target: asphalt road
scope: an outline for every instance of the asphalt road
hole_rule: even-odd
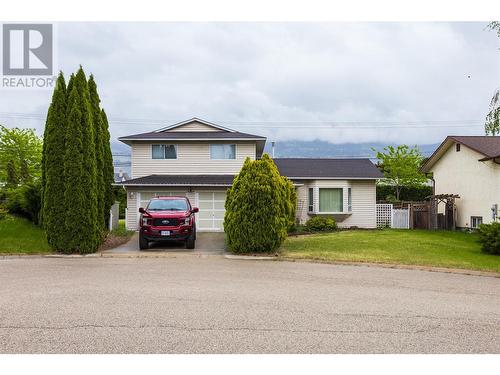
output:
[[[500,279],[496,278],[370,267],[284,262],[231,260],[218,256],[199,257],[182,255],[175,258],[129,258],[55,259],[41,258],[0,260],[0,353],[500,353]]]

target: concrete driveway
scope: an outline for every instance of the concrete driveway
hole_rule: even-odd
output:
[[[103,254],[117,254],[134,256],[145,255],[156,255],[164,253],[195,254],[203,254],[210,255],[221,254],[225,252],[224,233],[218,232],[198,232],[196,242],[195,249],[186,249],[184,242],[163,242],[151,243],[149,249],[145,250],[139,250],[138,239],[138,232],[136,232],[129,242],[116,248],[104,251]]]
[[[0,352],[5,353],[500,353],[500,279],[409,270],[292,262],[231,260],[218,256],[177,256],[169,258],[16,258],[0,260]]]

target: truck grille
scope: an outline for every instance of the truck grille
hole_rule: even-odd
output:
[[[156,218],[158,219],[154,219],[153,224],[155,226],[178,226],[179,224],[179,219],[175,218]]]

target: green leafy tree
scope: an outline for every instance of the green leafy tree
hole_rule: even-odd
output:
[[[496,90],[496,91],[492,98],[490,102],[489,111],[486,117],[485,128],[485,134],[494,136],[500,134],[500,90]]]
[[[68,126],[66,121],[67,101],[67,94],[64,76],[61,72],[58,77],[52,97],[52,101],[49,108],[45,127],[42,164],[42,205],[41,220],[46,232],[48,242],[51,247],[56,250],[63,250],[65,247],[65,238],[63,226],[66,210],[64,203],[64,181],[65,177],[64,170],[64,161],[66,146],[66,135]]]
[[[417,146],[411,148],[406,145],[400,145],[396,147],[390,146],[385,147],[382,152],[377,152],[376,156],[380,163],[385,178],[382,182],[394,187],[396,198],[399,201],[401,191],[403,187],[414,187],[421,186],[427,181],[427,177],[419,171],[423,158]]]
[[[67,115],[67,130],[64,163],[64,205],[67,211],[64,222],[64,235],[66,239],[65,252],[72,252],[87,253],[94,252],[98,247],[101,241],[101,232],[98,222],[97,198],[96,185],[97,181],[96,170],[96,157],[92,109],[88,85],[84,71],[81,66],[73,80],[68,98]]]
[[[485,126],[485,134],[494,136],[500,134],[500,90],[497,89],[494,94],[490,102],[489,111],[486,117]],[[498,36],[500,37],[500,21],[491,21],[487,27],[492,31],[496,31]]]
[[[9,187],[17,187],[19,184],[19,177],[17,173],[15,165],[13,160],[9,160],[7,163],[6,170],[7,177],[6,178],[6,186]]]
[[[226,211],[224,221],[224,227],[228,246],[230,250],[236,253],[255,252],[269,252],[277,250],[287,236],[287,230],[293,221],[291,216],[294,211],[291,206],[296,204],[296,194],[291,193],[291,182],[280,174],[273,161],[268,155],[264,154],[262,159],[253,161],[247,158],[240,172],[235,178],[232,186],[228,191],[225,205]]]
[[[4,182],[14,186],[31,182],[40,177],[41,173],[42,143],[42,139],[36,135],[34,129],[8,128],[0,124],[0,182]]]

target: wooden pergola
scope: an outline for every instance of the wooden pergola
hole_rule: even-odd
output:
[[[439,229],[456,230],[456,211],[455,200],[460,198],[460,196],[456,194],[438,194],[436,195],[432,195],[425,198],[429,203],[429,229]],[[438,210],[439,206],[442,202],[445,204],[444,214],[440,214]]]

